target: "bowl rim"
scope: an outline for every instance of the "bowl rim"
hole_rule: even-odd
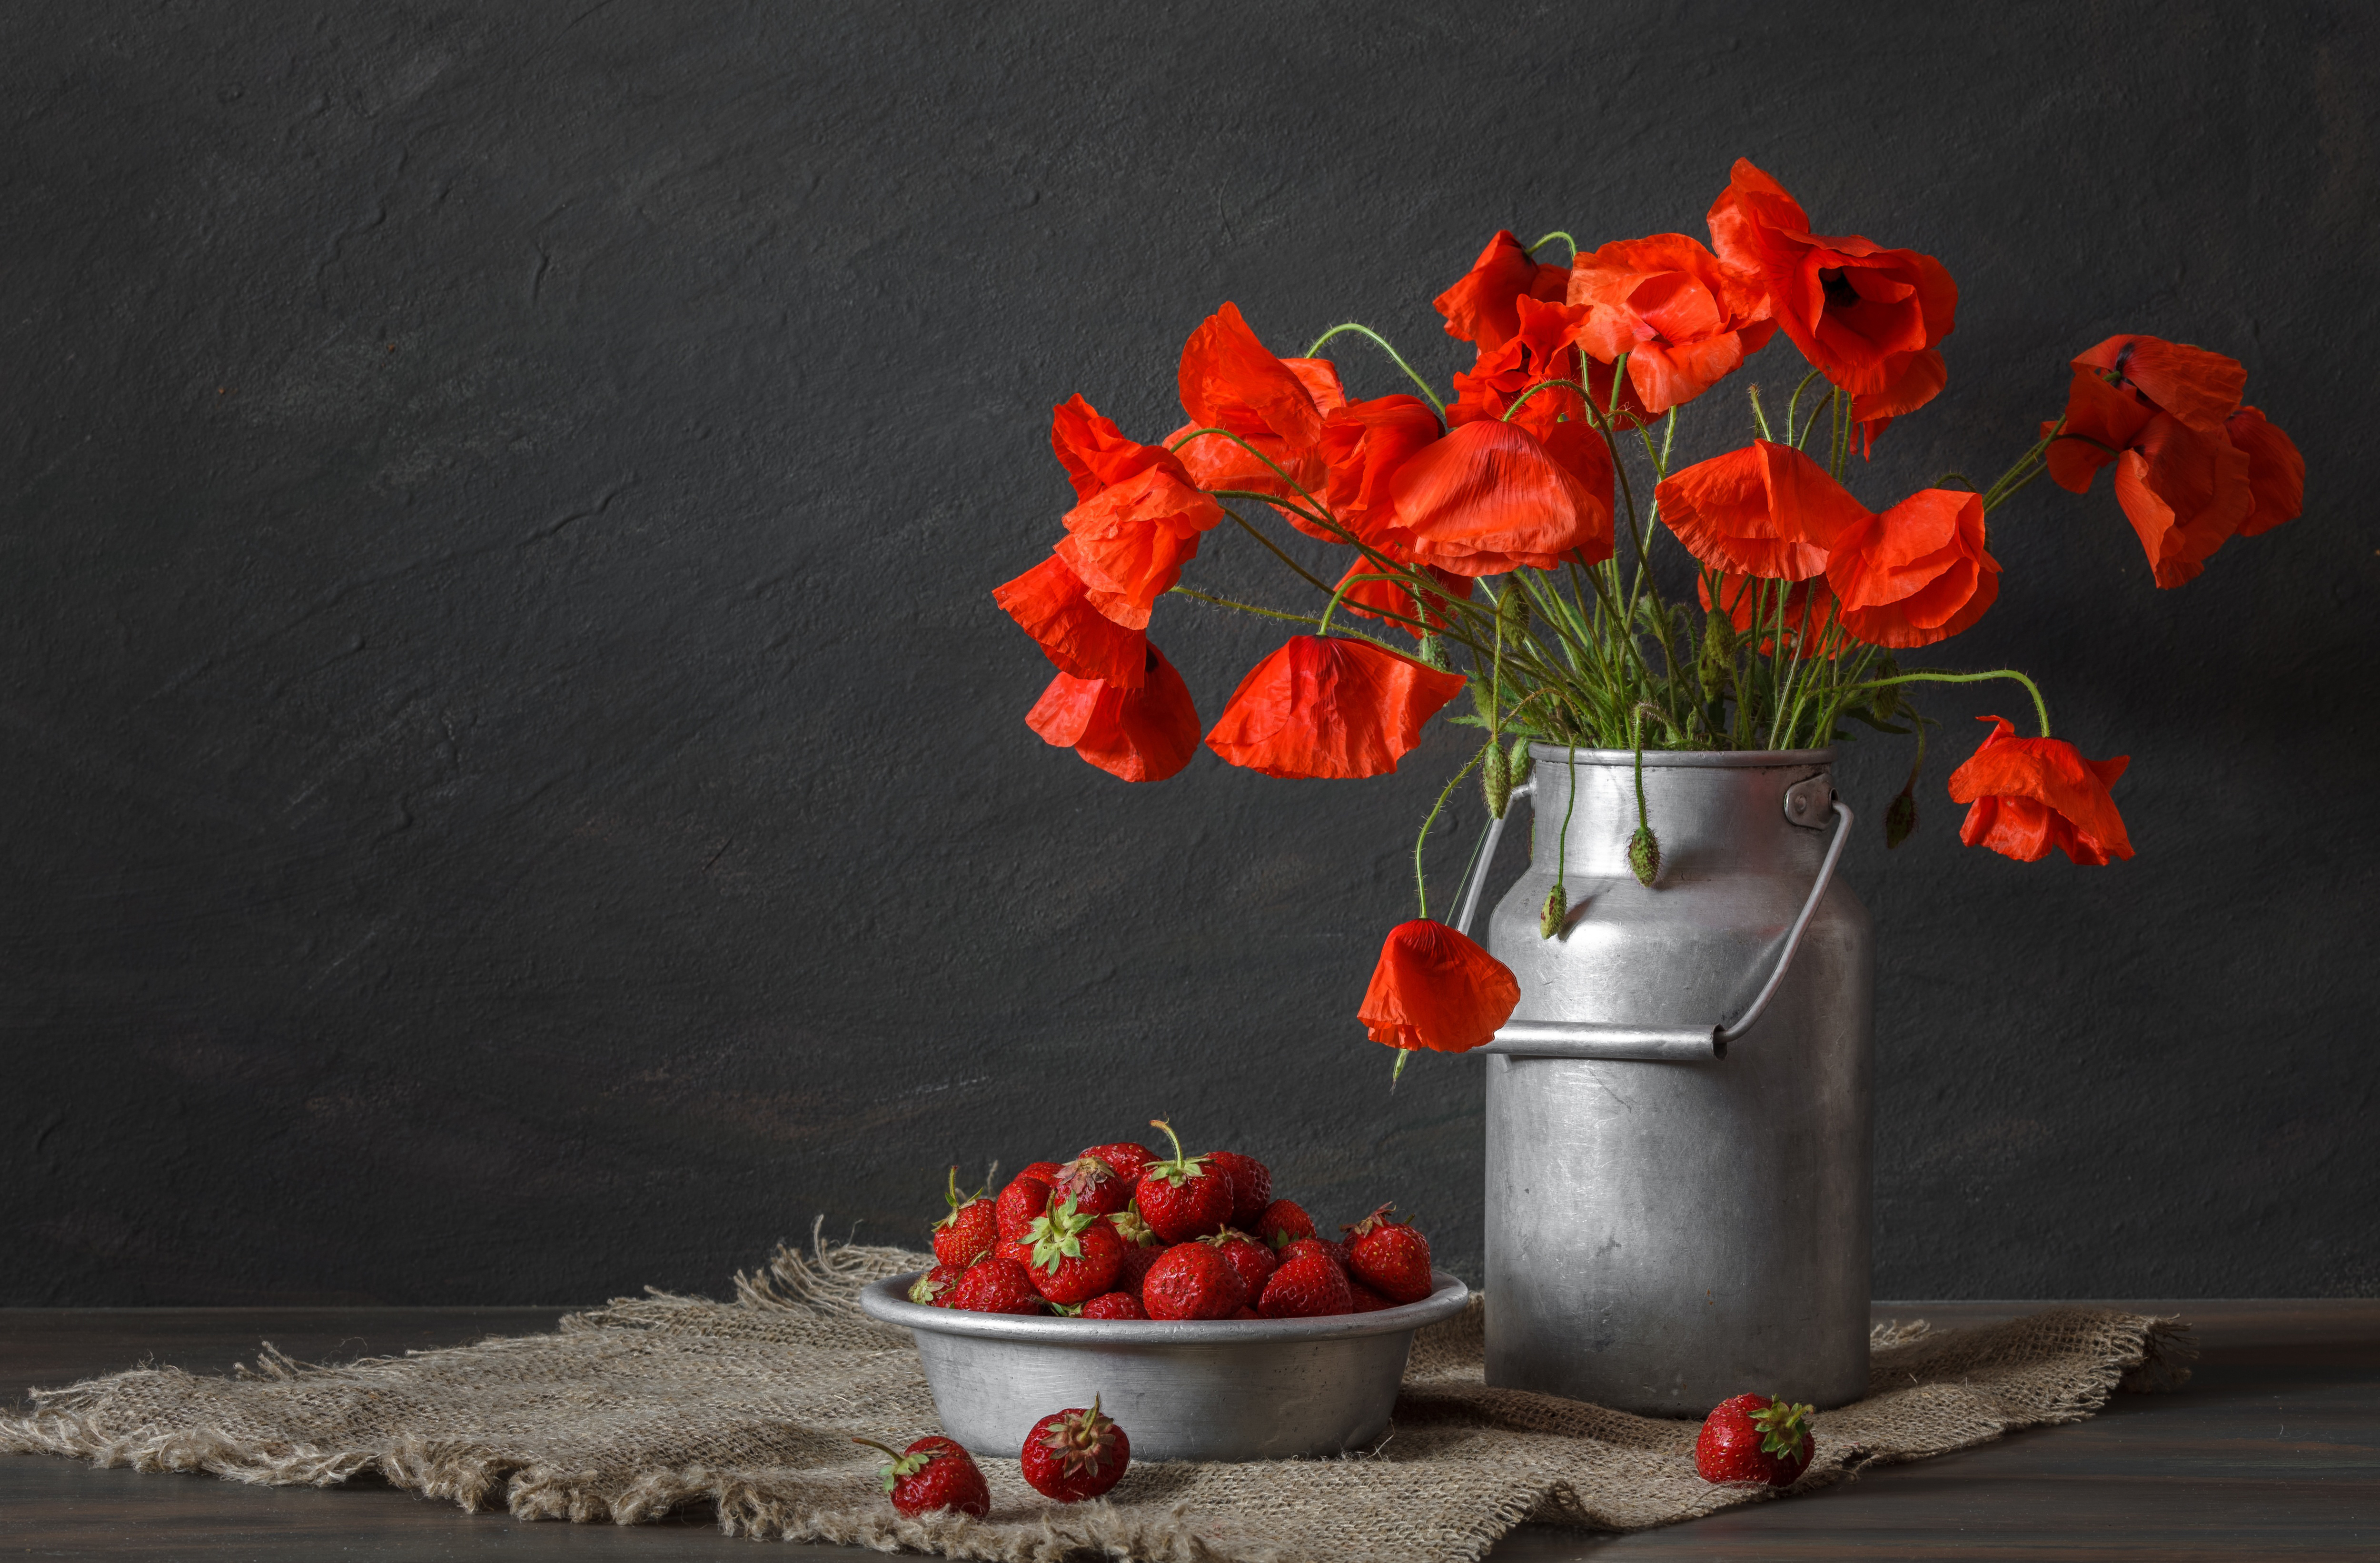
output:
[[[1433,1290],[1423,1300],[1366,1313],[1289,1319],[1111,1321],[1063,1317],[976,1313],[908,1301],[907,1289],[924,1271],[915,1270],[868,1284],[859,1294],[860,1308],[871,1318],[920,1332],[1060,1346],[1177,1345],[1220,1346],[1342,1339],[1407,1331],[1459,1314],[1472,1293],[1464,1282],[1446,1272],[1432,1270]]]

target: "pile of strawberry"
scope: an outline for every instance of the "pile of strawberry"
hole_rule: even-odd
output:
[[[994,1198],[961,1195],[953,1171],[946,1198],[952,1208],[930,1234],[938,1264],[911,1288],[913,1301],[981,1313],[1066,1315],[1104,1320],[1297,1318],[1366,1313],[1420,1300],[1432,1291],[1429,1247],[1424,1236],[1383,1206],[1342,1230],[1343,1242],[1320,1238],[1309,1215],[1293,1201],[1272,1198],[1270,1172],[1251,1156],[1227,1152],[1185,1156],[1170,1125],[1151,1120],[1172,1142],[1173,1155],[1161,1158],[1137,1142],[1094,1145],[1066,1163],[1037,1162],[1022,1170]]]

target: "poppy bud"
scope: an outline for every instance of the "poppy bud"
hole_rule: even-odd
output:
[[[1516,788],[1527,782],[1533,773],[1534,756],[1529,746],[1531,740],[1524,736],[1514,739],[1511,745],[1509,767],[1512,786]]]
[[[1541,938],[1550,939],[1560,931],[1567,912],[1566,896],[1562,885],[1558,883],[1549,890],[1541,913],[1540,925]]]
[[[1498,601],[1497,613],[1502,633],[1509,639],[1520,636],[1525,629],[1529,617],[1529,611],[1524,596],[1516,585],[1509,585]]]
[[[1733,672],[1735,639],[1731,624],[1725,616],[1714,613],[1707,617],[1697,670],[1702,691],[1706,700],[1718,700],[1724,693]]]
[[[1651,888],[1658,874],[1661,862],[1660,849],[1657,837],[1648,825],[1640,824],[1631,836],[1628,848],[1628,861],[1633,873],[1642,885]]]
[[[1918,816],[1912,788],[1906,788],[1889,802],[1884,820],[1885,839],[1888,849],[1897,848],[1912,833],[1917,824]]]
[[[1417,652],[1418,658],[1429,666],[1441,670],[1451,670],[1451,665],[1442,638],[1435,634],[1426,634],[1420,638]]]
[[[1899,685],[1886,685],[1874,690],[1870,702],[1870,713],[1879,722],[1890,722],[1902,703]]]
[[[1487,804],[1492,815],[1500,819],[1503,817],[1509,806],[1512,785],[1509,759],[1501,745],[1492,739],[1484,753],[1482,766],[1482,787]]]

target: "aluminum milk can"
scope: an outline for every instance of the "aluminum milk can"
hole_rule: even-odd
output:
[[[1832,751],[1645,753],[1641,784],[1663,859],[1653,888],[1636,883],[1625,857],[1637,817],[1633,754],[1592,751],[1572,751],[1537,743],[1530,794],[1535,840],[1529,870],[1495,908],[1485,943],[1519,978],[1518,1008],[1486,1053],[1486,1380],[1655,1415],[1698,1418],[1726,1397],[1754,1391],[1828,1407],[1855,1399],[1866,1387],[1871,1227],[1873,956],[1868,914],[1832,871],[1852,820],[1830,789]],[[1554,939],[1540,937],[1540,914],[1562,854],[1566,811],[1568,919]]]

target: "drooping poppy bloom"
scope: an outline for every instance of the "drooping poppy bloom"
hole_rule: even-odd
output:
[[[1427,720],[1465,687],[1465,678],[1360,641],[1303,635],[1293,638],[1245,675],[1207,738],[1208,746],[1228,763],[1282,778],[1361,777],[1389,774],[1415,745]]]
[[[1661,518],[1698,560],[1717,569],[1770,579],[1803,580],[1822,572],[1840,533],[1868,518],[1868,511],[1814,460],[1791,446],[1757,439],[1752,446],[1696,464],[1664,478],[1655,489]]]
[[[1483,352],[1498,348],[1519,329],[1516,303],[1522,298],[1558,302],[1566,297],[1571,267],[1566,263],[1536,262],[1509,230],[1501,230],[1489,242],[1469,272],[1438,298],[1434,305],[1445,320],[1448,336],[1476,345]]]
[[[1463,1053],[1488,1044],[1516,1008],[1520,987],[1512,971],[1471,938],[1436,921],[1423,919],[1401,923],[1388,934],[1357,1016],[1372,1040],[1398,1049]]]
[[[2127,755],[2098,762],[2086,759],[2068,741],[2048,738],[2019,738],[2005,717],[1985,716],[1995,727],[1976,751],[1948,778],[1950,800],[1972,805],[1960,831],[1963,845],[1980,845],[2021,861],[2036,861],[2056,847],[2078,865],[2099,866],[2135,855],[2108,788],[2128,767]]]
[[[2303,507],[2304,459],[2288,435],[2265,419],[2259,409],[2243,406],[2225,421],[2226,432],[2232,444],[2250,458],[2249,482],[2253,501],[2250,516],[2238,526],[2236,536],[2254,536],[2298,516]]]
[[[2084,492],[2099,468],[2113,463],[2118,503],[2141,541],[2158,587],[2175,587],[2203,572],[2205,561],[2233,535],[2266,530],[2296,515],[2302,504],[2302,462],[2285,433],[2239,406],[2246,372],[2235,360],[2197,348],[2145,336],[2119,335],[2075,358],[2063,427],[2045,456],[2050,477],[2073,493]]]
[[[1471,371],[1452,376],[1458,397],[1446,410],[1449,425],[1506,416],[1544,440],[1557,422],[1585,421],[1586,414],[1580,393],[1560,385],[1529,394],[1548,380],[1576,383],[1579,359],[1572,337],[1585,310],[1524,297],[1515,303],[1516,330],[1496,347],[1481,348]]]
[[[1938,344],[1954,327],[1958,287],[1937,259],[1913,250],[1886,249],[1861,236],[1815,237],[1806,213],[1780,185],[1743,158],[1733,165],[1730,184],[1710,209],[1708,220],[1717,256],[1730,266],[1756,272],[1770,298],[1775,321],[1814,366],[1853,397],[1851,416],[1864,425],[1868,444],[1892,418],[1914,410],[1939,393],[1948,378]]]
[[[1129,782],[1158,781],[1180,772],[1196,751],[1201,725],[1186,683],[1157,648],[1148,645],[1142,680],[1134,689],[1059,672],[1027,715],[1027,726],[1052,746],[1071,747],[1087,762]]]
[[[1840,624],[1855,639],[1894,650],[1931,645],[1973,625],[1997,598],[1999,566],[1985,549],[1985,513],[1979,494],[1925,489],[1839,534],[1827,567],[1828,581],[1840,603]]]
[[[1334,365],[1324,360],[1281,360],[1264,347],[1233,304],[1229,302],[1193,331],[1184,347],[1177,374],[1181,399],[1191,421],[1166,439],[1202,488],[1258,493],[1295,502],[1300,488],[1319,500],[1327,476],[1319,445],[1324,421],[1347,402]],[[1327,541],[1339,540],[1288,510],[1282,512],[1295,526]],[[1227,430],[1238,439],[1193,433],[1208,427]]]
[[[1405,460],[1391,480],[1393,512],[1378,535],[1403,556],[1468,577],[1502,574],[1523,566],[1549,569],[1573,554],[1591,565],[1611,556],[1613,544],[1613,468],[1602,438],[1583,422],[1558,423],[1543,440],[1513,422],[1486,418],[1463,424]]]
[[[1415,620],[1433,630],[1442,629],[1448,622],[1440,601],[1430,593],[1386,577],[1390,574],[1367,557],[1357,557],[1343,573],[1338,585],[1345,589],[1340,599],[1341,609],[1376,619],[1396,616],[1389,620],[1417,639],[1421,632]],[[1468,600],[1475,588],[1475,580],[1426,565],[1417,567],[1448,595]]]
[[[1324,496],[1332,514],[1354,533],[1369,541],[1377,522],[1385,519],[1390,509],[1390,484],[1398,468],[1413,454],[1438,439],[1444,431],[1434,409],[1419,397],[1393,395],[1348,404],[1325,419],[1319,446],[1328,474]]]
[[[1671,234],[1609,243],[1574,261],[1567,301],[1587,310],[1574,338],[1590,358],[1608,365],[1628,354],[1627,377],[1647,414],[1657,416],[1702,394],[1767,343],[1775,331],[1768,297],[1756,274],[1725,265],[1700,243],[1686,236]]]
[[[1760,634],[1759,655],[1773,653],[1780,629],[1787,648],[1803,656],[1836,657],[1848,641],[1840,624],[1840,606],[1823,574],[1797,582],[1729,572],[1720,574],[1716,604],[1707,571],[1697,578],[1697,594],[1705,610],[1724,611],[1738,635]]]
[[[993,591],[995,601],[1037,641],[1054,666],[1078,678],[1103,680],[1119,689],[1136,689],[1144,682],[1146,630],[1121,626],[1090,605],[1088,589],[1064,559],[1053,556]]]
[[[1184,564],[1196,553],[1198,535],[1221,521],[1222,510],[1211,496],[1200,492],[1179,459],[1161,447],[1135,443],[1078,396],[1053,409],[1052,446],[1082,501],[1062,519],[1069,535],[1054,550],[1087,589],[1085,600],[1093,609],[1127,629],[1145,629],[1155,598],[1174,585]]]

